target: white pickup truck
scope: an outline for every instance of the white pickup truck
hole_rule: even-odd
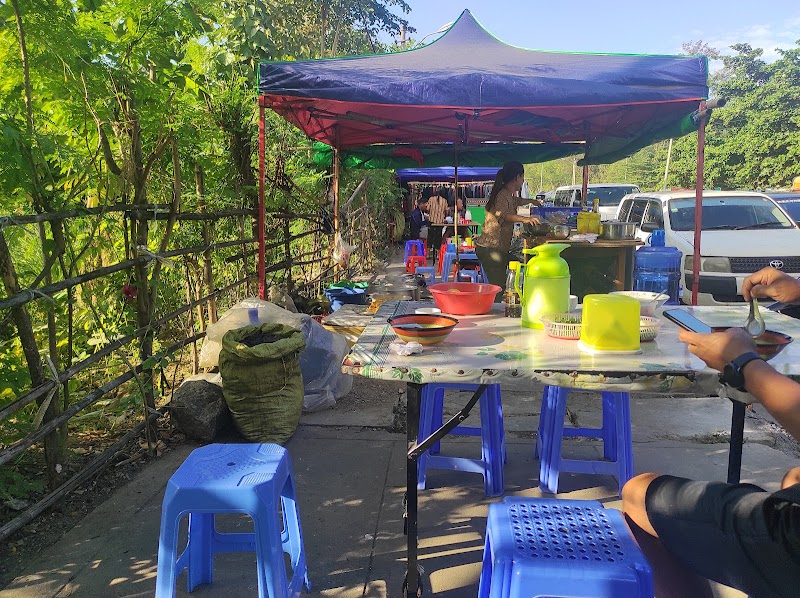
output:
[[[800,228],[777,203],[762,193],[739,191],[705,191],[703,195],[700,271],[698,302],[701,306],[742,302],[742,283],[746,276],[768,265],[800,277]],[[637,223],[637,238],[648,243],[651,232],[662,227],[665,231],[666,245],[677,247],[682,253],[682,299],[686,304],[691,301],[695,207],[695,191],[640,193],[626,196],[618,207],[617,220]]]

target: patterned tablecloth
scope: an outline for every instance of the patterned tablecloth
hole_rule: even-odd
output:
[[[576,341],[551,338],[542,331],[523,328],[519,319],[503,318],[503,304],[495,304],[490,314],[479,316],[458,316],[459,323],[444,343],[424,348],[423,354],[400,356],[389,352],[389,344],[397,338],[385,320],[394,314],[413,313],[415,308],[434,305],[428,302],[401,301],[382,304],[341,366],[344,372],[369,378],[419,383],[440,382],[486,383],[523,388],[533,380],[553,385],[590,390],[607,390],[655,392],[692,392],[716,394],[720,388],[718,373],[689,353],[685,344],[677,340],[678,327],[664,319],[661,331],[654,341],[642,343],[640,353],[633,355],[614,354],[592,355],[579,351]],[[711,326],[742,326],[747,315],[747,306],[720,307],[689,307],[685,308]],[[777,371],[800,379],[800,342],[791,344],[770,362]],[[767,328],[800,338],[800,320],[762,309]],[[746,395],[730,397],[749,402]],[[745,394],[727,390],[737,395]]]

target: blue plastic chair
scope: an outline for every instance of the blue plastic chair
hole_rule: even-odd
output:
[[[452,470],[478,473],[483,476],[486,496],[498,496],[504,493],[504,480],[503,467],[506,457],[500,388],[498,384],[490,384],[479,399],[480,426],[456,426],[449,434],[465,436],[480,436],[482,440],[481,459],[474,459],[459,457],[440,456],[440,443],[436,443],[427,451],[418,457],[418,489],[426,489],[427,468]],[[424,386],[421,402],[419,433],[419,439],[425,439],[443,424],[444,395],[446,390],[460,390],[473,392],[479,388],[479,384],[431,383]]]
[[[459,271],[458,276],[459,280],[466,278],[471,282],[476,283],[478,282],[479,274],[478,270],[469,270],[463,269]]]
[[[456,260],[456,253],[446,253],[443,259],[442,276],[442,282],[449,282],[451,277],[453,266]],[[473,253],[463,253],[459,255],[459,260],[470,260],[480,264],[477,255]],[[483,281],[488,283],[485,273],[482,267],[480,268],[482,275]]]
[[[546,386],[543,393],[536,447],[536,457],[540,459],[539,486],[544,492],[557,493],[559,473],[564,472],[613,475],[617,478],[620,495],[624,485],[633,475],[633,456],[630,414],[630,403],[629,392],[602,392],[602,428],[573,428],[564,426],[568,389],[554,386]],[[603,441],[603,460],[588,460],[568,459],[562,458],[561,443],[563,437],[582,437],[597,438]]]
[[[287,451],[277,444],[212,444],[194,450],[169,480],[163,502],[159,543],[156,591],[155,598],[173,598],[175,591],[175,580],[187,568],[187,583],[189,593],[199,584],[213,583],[213,559],[215,554],[227,552],[255,552],[257,556],[259,598],[296,598],[304,585],[310,590],[291,465]],[[254,524],[254,533],[220,533],[215,530],[214,520],[216,513],[242,513],[250,516]],[[190,516],[188,542],[182,553],[178,555],[178,533],[181,520],[186,513]],[[284,552],[291,556],[292,580],[287,580]]]
[[[604,509],[599,502],[557,499],[506,497],[502,502],[490,504],[478,594],[478,598],[531,598],[547,596],[586,598],[653,598],[653,585],[651,568],[635,542],[620,512],[614,509]]]
[[[410,240],[406,242],[404,248],[404,263],[411,256],[425,256],[425,245],[424,241],[420,240]]]
[[[426,281],[426,284],[435,284],[436,282],[435,268],[432,266],[417,266],[415,270],[415,274],[423,275]]]

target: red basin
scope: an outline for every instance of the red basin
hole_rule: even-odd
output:
[[[447,282],[427,286],[432,294],[436,305],[443,313],[458,315],[481,315],[489,312],[495,300],[496,296],[502,289],[496,285],[466,282]]]

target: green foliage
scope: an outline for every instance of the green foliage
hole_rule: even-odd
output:
[[[22,499],[26,498],[32,494],[42,491],[45,486],[45,481],[40,478],[32,478],[3,465],[0,469],[0,501],[6,501],[10,499]]]
[[[746,44],[736,44],[731,47],[736,53],[727,57],[701,41],[683,44],[687,53],[703,53],[722,62],[724,67],[711,78],[712,96],[728,99],[727,106],[713,112],[706,129],[704,174],[705,188],[745,189],[787,188],[793,177],[800,175],[800,46],[779,52],[780,58],[771,64],[761,59],[763,51]],[[659,142],[616,164],[590,167],[590,182],[624,182],[638,184],[644,191],[662,188],[668,142]],[[674,140],[667,187],[690,188],[695,186],[697,154],[697,132]],[[535,189],[547,190],[572,183],[572,158],[546,163],[543,169],[537,164],[526,168],[526,177]],[[581,182],[581,170],[576,168],[576,184]]]

